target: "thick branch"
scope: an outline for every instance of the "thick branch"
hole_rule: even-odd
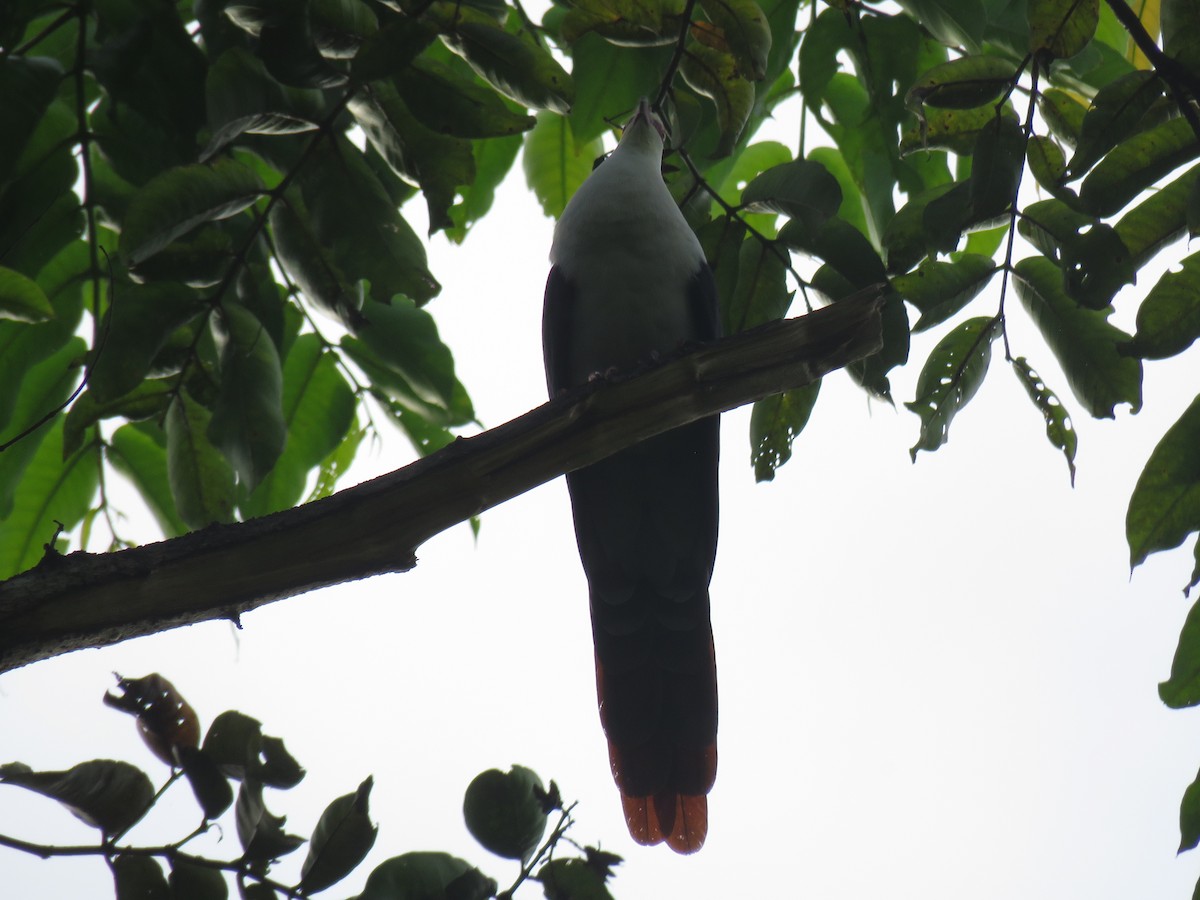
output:
[[[245,523],[215,526],[178,538],[114,553],[49,555],[36,568],[0,584],[0,672],[75,649],[102,646],[181,625],[219,618],[234,619],[259,605],[332,584],[414,567],[416,548],[433,535],[569,471],[585,466],[646,438],[694,420],[803,385],[876,351],[880,347],[879,291],[873,289],[801,318],[774,323],[682,354],[668,363],[614,382],[599,381],[546,404],[506,424],[455,443],[400,470],[310,504]]]

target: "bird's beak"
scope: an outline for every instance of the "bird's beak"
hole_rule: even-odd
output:
[[[643,97],[639,102],[637,111],[632,118],[626,127],[628,127],[639,121],[644,121],[655,129],[658,133],[661,139],[665,142],[667,139],[666,129],[664,124],[654,112],[648,98]]]

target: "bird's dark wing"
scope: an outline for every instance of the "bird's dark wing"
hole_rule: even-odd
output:
[[[553,266],[549,274],[545,291],[542,326],[543,354],[549,394],[551,398],[569,387],[569,372],[571,320],[573,306],[574,290],[569,280],[558,266]]]

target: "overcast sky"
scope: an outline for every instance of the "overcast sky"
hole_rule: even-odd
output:
[[[1181,593],[1193,561],[1185,550],[1153,558],[1130,579],[1123,533],[1126,500],[1149,451],[1200,386],[1200,364],[1168,362],[1147,367],[1144,411],[1102,423],[1075,418],[1080,440],[1076,489],[1017,380],[998,356],[983,390],[954,423],[947,447],[909,462],[919,420],[868,399],[841,374],[829,378],[793,460],[772,484],[755,485],[749,464],[746,409],[723,417],[722,534],[712,593],[720,688],[720,762],[706,847],[692,858],[632,844],[626,832],[596,710],[586,588],[576,553],[565,488],[559,479],[484,515],[478,543],[462,525],[423,546],[417,570],[312,593],[248,614],[241,632],[216,622],[40,663],[0,677],[0,759],[52,770],[98,756],[131,760],[161,783],[168,771],[140,744],[132,719],[100,705],[114,670],[131,677],[158,671],[174,682],[207,723],[227,707],[258,717],[310,771],[291,792],[268,792],[268,804],[297,834],[308,835],[325,804],[373,773],[372,813],[382,826],[370,864],[323,896],[344,897],[358,890],[374,862],[412,849],[442,849],[463,856],[507,886],[517,869],[474,845],[460,820],[461,792],[478,770],[521,763],[558,782],[566,799],[579,801],[573,838],[626,856],[612,889],[615,896],[793,896],[838,900],[883,895],[902,900],[998,900],[1011,897],[1186,898],[1200,870],[1200,857],[1176,857],[1178,800],[1200,764],[1200,716],[1167,710],[1156,698],[1188,606]],[[431,307],[485,425],[497,425],[543,402],[539,314],[551,227],[517,176],[461,249],[434,238],[431,266],[445,287]],[[94,859],[45,861],[0,848],[3,895],[26,900],[112,897],[104,864]],[[0,786],[0,833],[39,842],[85,844],[95,835],[50,801]],[[194,828],[197,814],[186,787],[130,834],[139,843],[167,843]],[[1027,355],[1073,411],[1080,408],[1014,300],[1009,321],[1014,353]],[[412,458],[404,439],[392,433],[350,481],[392,470]],[[912,399],[916,365],[895,377],[897,400]],[[296,878],[303,850],[276,871],[283,881]],[[913,358],[922,361],[941,333],[915,342]],[[995,310],[996,287],[975,302],[978,315]],[[239,855],[232,827],[218,853]],[[151,535],[134,515],[129,532]],[[1127,307],[1114,320],[1130,328]]]

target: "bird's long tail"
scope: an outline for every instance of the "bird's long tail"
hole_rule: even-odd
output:
[[[708,590],[715,555],[717,524],[717,421],[700,421],[660,436],[568,476],[580,552],[589,581],[600,716],[608,740],[610,760],[631,835],[644,845],[665,842],[677,852],[695,852],[707,835],[707,796],[716,774],[717,687]]]

